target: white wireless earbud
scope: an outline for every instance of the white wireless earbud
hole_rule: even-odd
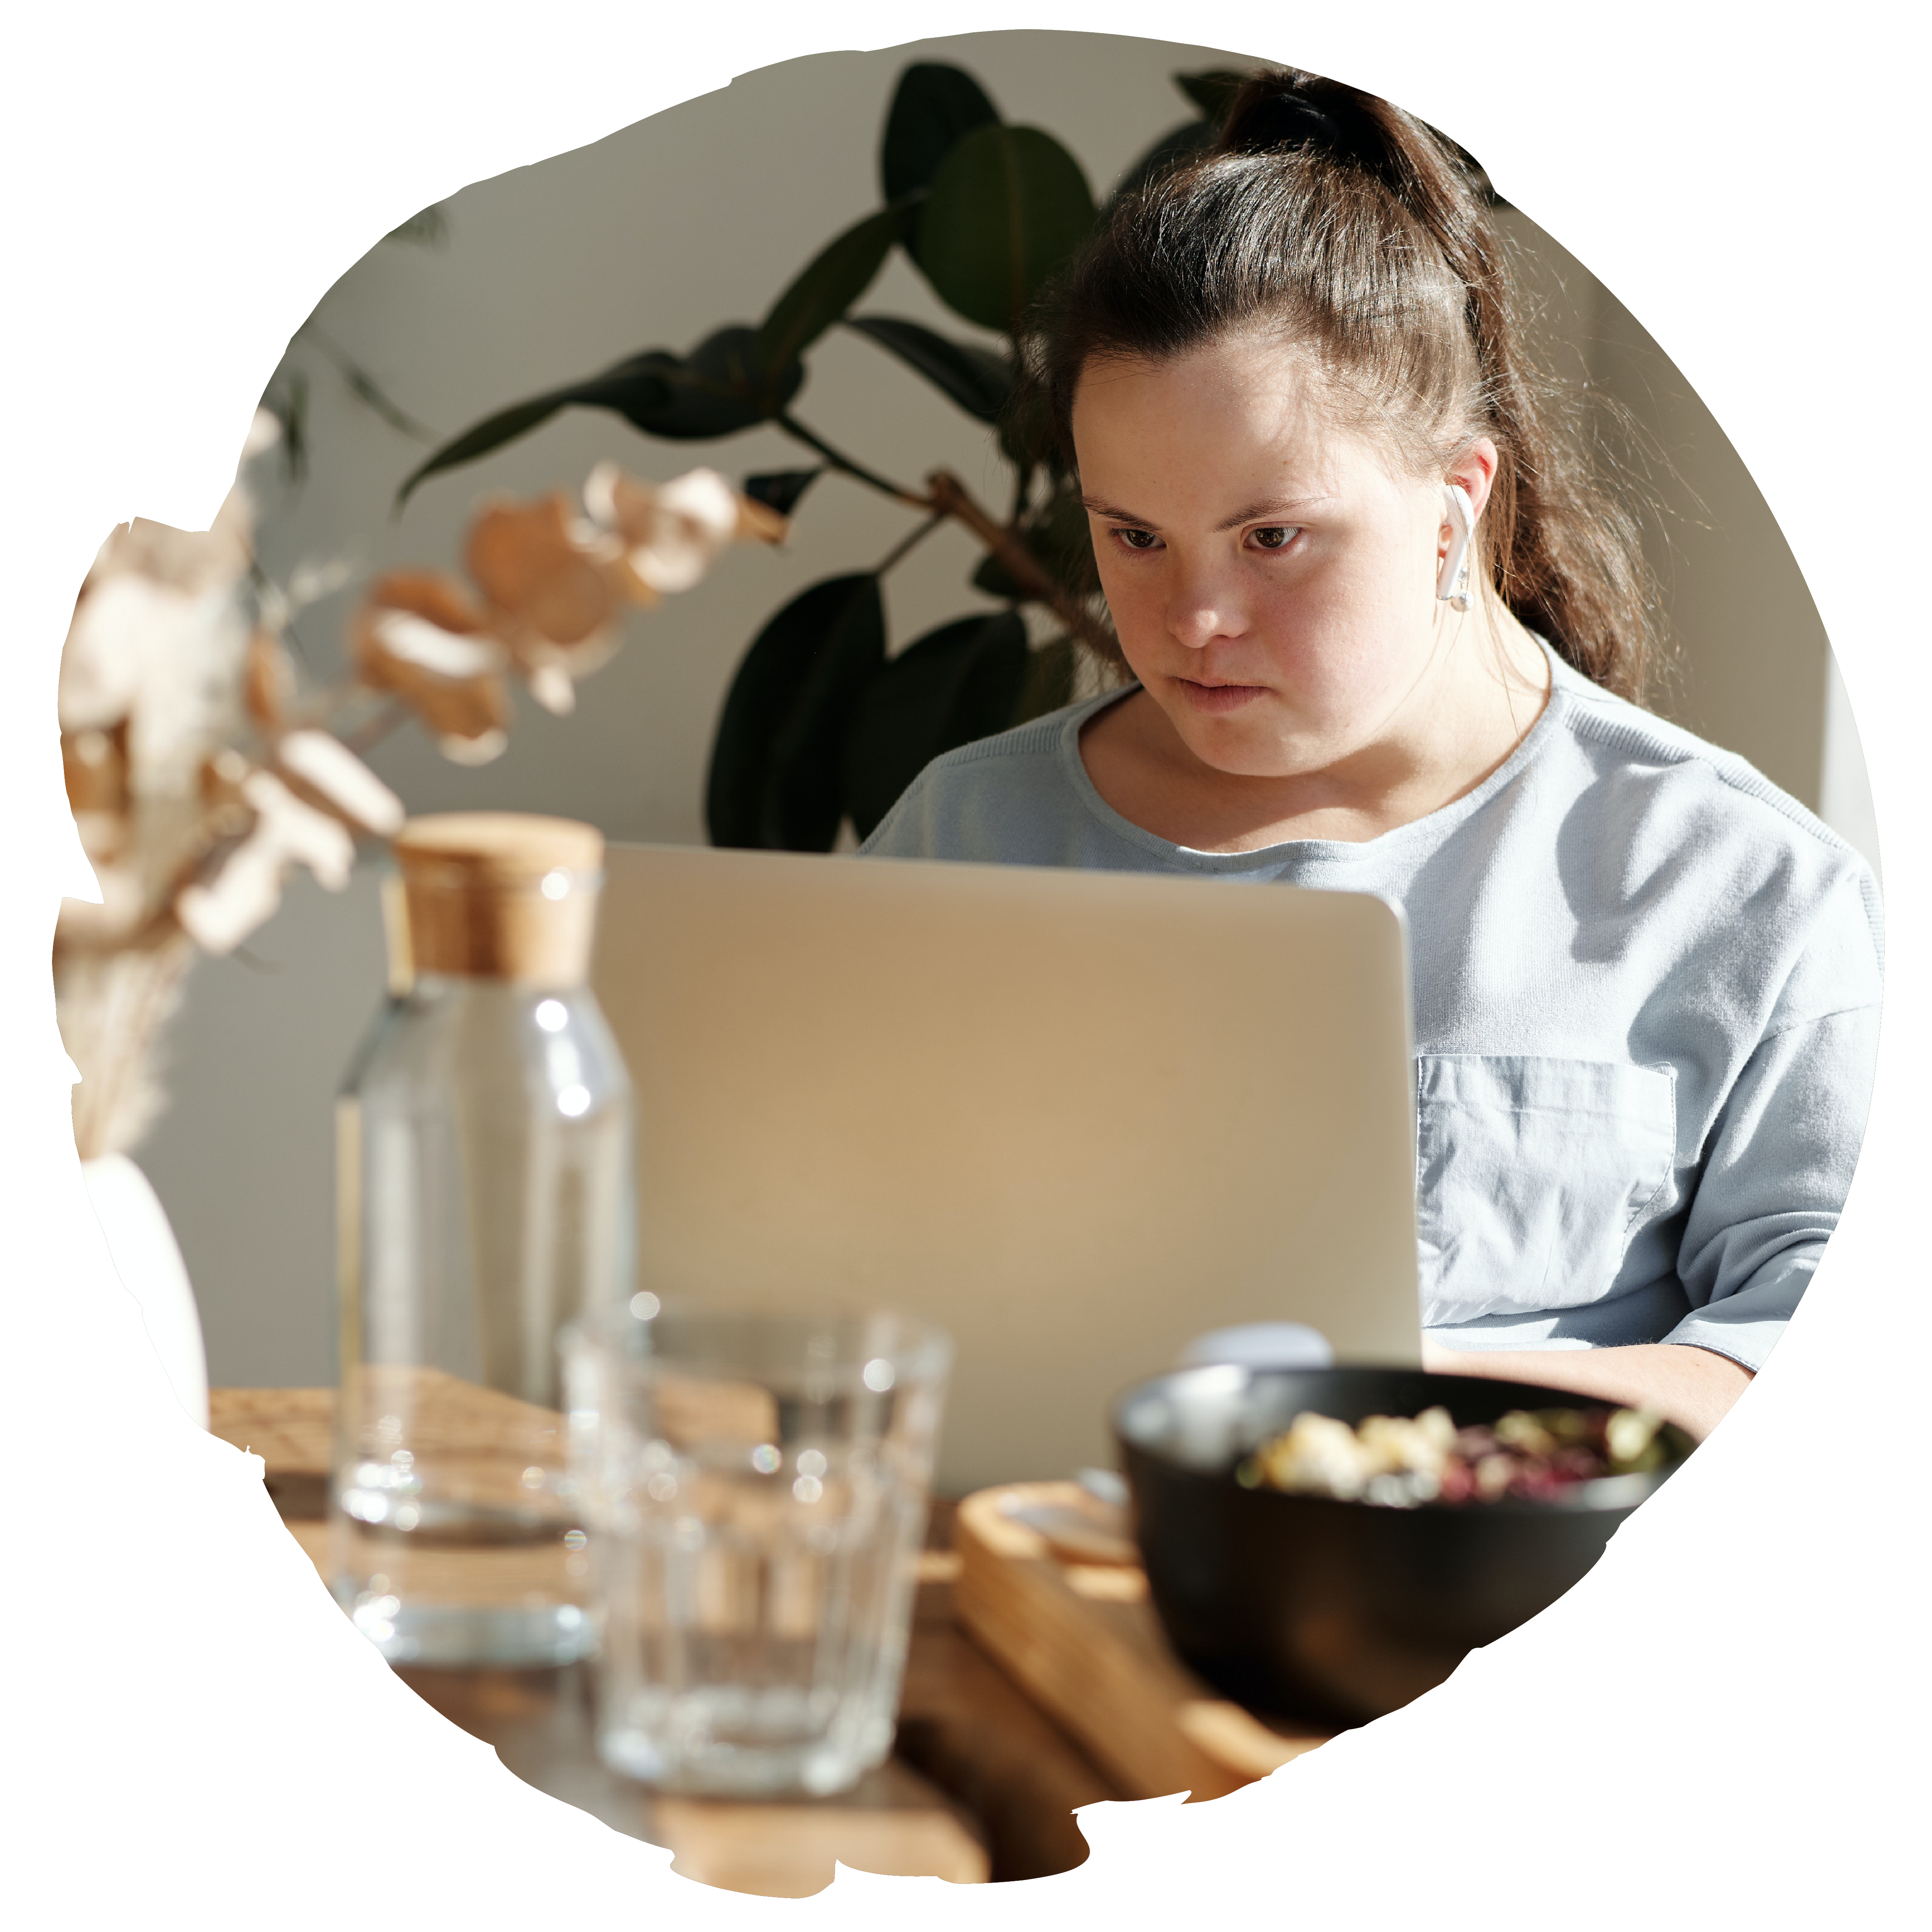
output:
[[[1444,488],[1445,508],[1454,532],[1438,573],[1436,595],[1438,600],[1449,602],[1458,610],[1466,610],[1468,604],[1468,554],[1477,515],[1468,494],[1458,484],[1449,484]]]

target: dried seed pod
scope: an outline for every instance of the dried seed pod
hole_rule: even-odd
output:
[[[388,838],[400,827],[406,815],[400,800],[348,746],[328,733],[306,728],[285,734],[276,744],[276,761],[296,795],[376,836]]]
[[[526,640],[566,651],[598,640],[615,621],[617,598],[608,569],[614,550],[594,527],[574,517],[567,499],[555,494],[531,505],[497,502],[486,506],[472,522],[465,550],[465,566],[500,621],[497,626],[514,652]]]
[[[351,622],[351,648],[362,676],[371,688],[395,694],[414,709],[448,754],[466,762],[484,762],[501,750],[512,715],[503,672],[506,652],[502,640],[460,582],[440,572],[406,571],[389,573],[374,584]]]
[[[199,774],[199,794],[202,805],[212,814],[218,814],[225,808],[240,806],[242,785],[254,767],[244,755],[231,747],[225,747],[203,759]]]
[[[83,850],[95,865],[114,861],[126,850],[133,834],[132,805],[127,749],[128,726],[125,718],[108,729],[91,727],[62,733],[61,742],[65,788]]]
[[[243,799],[256,815],[251,830],[238,843],[214,854],[200,877],[177,894],[173,908],[182,928],[204,952],[226,954],[267,920],[279,904],[283,878],[290,863],[305,863],[326,889],[339,890],[346,885],[353,856],[353,842],[338,820],[297,799],[272,773],[257,770],[250,772],[240,787]]]
[[[593,470],[584,487],[585,506],[596,526],[616,538],[622,548],[616,572],[634,600],[644,604],[694,586],[727,546],[742,536],[769,542],[780,540],[789,524],[766,507],[741,497],[717,471],[695,468],[662,485],[652,485],[626,475],[614,464],[603,464]]]
[[[244,704],[251,721],[265,736],[272,736],[281,730],[296,695],[297,680],[294,663],[281,639],[272,631],[258,628],[250,636],[244,663],[243,686]]]
[[[486,507],[472,524],[465,554],[467,566],[490,603],[494,622],[538,703],[559,716],[574,710],[575,682],[602,668],[616,650],[622,599],[628,593],[619,567],[619,540],[573,513],[563,496],[554,495],[533,505],[498,502]]]
[[[94,727],[62,732],[61,742],[65,784],[70,807],[76,812],[123,813],[131,806],[127,751],[128,721],[124,718],[107,728]]]
[[[737,504],[738,512],[735,536],[740,542],[760,542],[772,546],[782,543],[789,533],[790,518],[756,499],[740,495]]]

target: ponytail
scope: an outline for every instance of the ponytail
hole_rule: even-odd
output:
[[[1421,122],[1376,97],[1294,69],[1257,74],[1235,94],[1214,149],[1120,200],[1046,304],[1028,343],[1028,364],[1070,462],[1072,398],[1082,368],[1094,355],[1125,354],[1163,360],[1255,323],[1272,323],[1316,356],[1334,400],[1392,436],[1416,472],[1443,472],[1478,435],[1494,442],[1500,460],[1478,532],[1480,564],[1504,604],[1588,678],[1623,697],[1637,698],[1657,640],[1655,596],[1634,518],[1596,481],[1553,381],[1534,368],[1525,343],[1513,278],[1474,162]]]

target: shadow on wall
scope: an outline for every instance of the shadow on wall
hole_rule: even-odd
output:
[[[1222,51],[1095,35],[1014,32],[808,58],[759,73],[581,150],[466,188],[409,240],[380,242],[325,296],[276,380],[303,388],[308,472],[264,508],[259,554],[274,578],[342,556],[360,572],[454,561],[462,524],[479,495],[569,488],[606,456],[651,478],[707,462],[734,476],[796,466],[797,448],[768,429],[717,444],[653,444],[606,415],[573,410],[469,470],[428,482],[398,520],[389,506],[426,444],[355,396],[334,355],[351,357],[434,441],[508,400],[603,367],[646,343],[687,344],[728,316],[754,316],[823,239],[874,205],[877,130],[896,76],[913,59],[948,60],[976,74],[1009,121],[1051,128],[1102,192],[1157,135],[1192,115],[1170,80],[1177,71],[1243,64]],[[318,1384],[334,1380],[332,1102],[340,1074],[382,998],[383,966],[375,879],[365,869],[339,898],[300,878],[244,956],[199,964],[169,1043],[170,1108],[139,1154],[174,1223],[200,1300],[213,1383]],[[1763,501],[1717,424],[1636,320],[1526,215],[1504,215],[1522,250],[1549,360],[1626,406],[1641,433],[1619,456],[1658,504],[1646,530],[1682,652],[1654,706],[1744,756],[1878,861],[1875,826],[1855,728],[1808,592]],[[524,703],[506,756],[481,769],[449,765],[414,730],[387,740],[371,761],[414,812],[496,806],[586,818],[614,839],[698,843],[710,734],[731,671],[764,617],[809,582],[883,554],[906,532],[909,513],[866,493],[824,484],[814,491],[784,552],[746,554],[689,593],[648,613],[568,718]],[[894,474],[947,465],[981,491],[994,472],[981,428],[864,343],[836,332],[814,355],[809,408]],[[958,532],[940,532],[889,583],[892,634],[900,639],[992,600],[965,587],[979,552]],[[864,306],[963,333],[903,260],[893,259]],[[310,606],[295,626],[312,677],[334,669],[352,586]]]

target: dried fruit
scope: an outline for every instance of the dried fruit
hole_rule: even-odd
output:
[[[1658,1467],[1664,1456],[1660,1418],[1651,1411],[1600,1408],[1510,1411],[1492,1424],[1456,1427],[1447,1409],[1436,1406],[1412,1419],[1371,1415],[1356,1427],[1314,1412],[1304,1412],[1282,1432],[1264,1442],[1235,1472],[1241,1484],[1404,1508],[1431,1502],[1560,1501],[1584,1482]]]

